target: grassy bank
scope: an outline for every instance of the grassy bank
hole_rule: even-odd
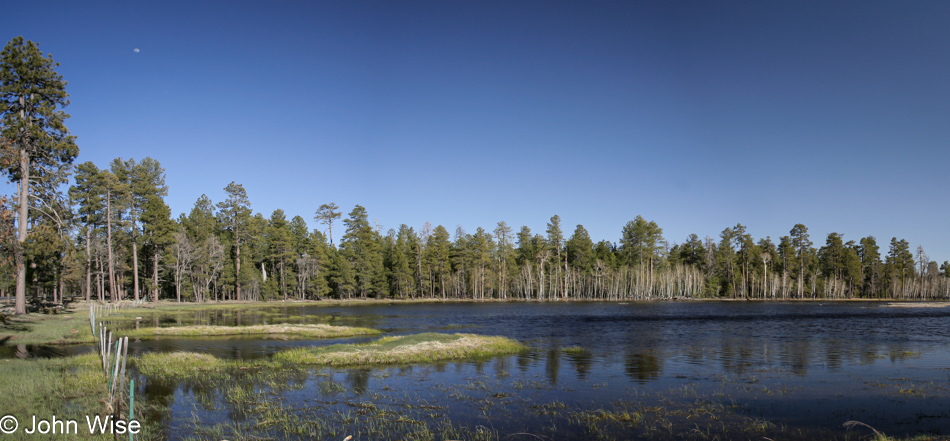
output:
[[[121,335],[136,338],[143,338],[169,336],[189,337],[227,336],[244,335],[278,335],[292,337],[325,338],[337,338],[380,334],[377,330],[361,327],[334,326],[319,324],[310,325],[306,324],[276,324],[272,325],[232,326],[210,326],[206,325],[171,327],[153,327],[134,330],[122,330]]]
[[[423,333],[409,336],[385,337],[370,343],[358,344],[343,344],[314,348],[300,348],[292,349],[275,354],[274,360],[281,363],[338,366],[421,363],[484,357],[516,353],[526,349],[524,345],[505,337],[481,336],[470,334],[453,334]]]
[[[63,344],[90,343],[95,341],[90,328],[87,307],[70,310],[65,314],[46,315],[33,313],[20,316],[8,317],[0,326],[0,342],[7,345],[28,344]]]

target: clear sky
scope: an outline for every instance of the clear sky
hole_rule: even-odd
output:
[[[480,225],[491,232],[499,220],[542,233],[550,216],[560,214],[566,236],[582,223],[596,240],[618,241],[623,224],[639,215],[657,222],[670,242],[682,242],[689,233],[714,236],[741,222],[755,238],[787,235],[794,224],[805,223],[817,248],[833,230],[852,240],[874,234],[885,253],[892,235],[924,247],[933,260],[949,260],[947,171],[950,155],[950,2],[792,1],[707,2],[403,1],[42,2],[4,1],[3,41],[22,34],[59,62],[71,98],[69,128],[81,149],[78,162],[91,161],[104,168],[114,158],[157,158],[166,169],[172,213],[188,212],[202,192],[218,203],[228,182],[244,184],[254,209],[268,217],[275,208],[304,218],[314,228],[313,213],[320,204],[335,201],[345,214],[359,203],[388,230],[404,223],[419,229],[425,221],[472,232]]]

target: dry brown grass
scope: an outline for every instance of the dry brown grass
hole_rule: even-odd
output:
[[[326,324],[276,324],[272,325],[234,326],[218,326],[200,325],[162,328],[147,328],[126,331],[122,333],[132,337],[190,336],[194,337],[213,336],[252,335],[279,335],[318,338],[334,338],[365,335],[377,335],[379,331],[369,328],[325,325]]]
[[[950,306],[950,303],[946,302],[892,302],[894,303],[889,303],[883,306],[901,308],[937,308]]]
[[[370,343],[338,345],[314,348],[300,348],[283,351],[274,356],[275,361],[287,363],[344,366],[382,364],[425,363],[438,361],[485,357],[519,352],[525,349],[523,345],[508,338],[493,336],[482,336],[470,334],[449,334],[426,333],[414,335],[393,337],[386,337]]]

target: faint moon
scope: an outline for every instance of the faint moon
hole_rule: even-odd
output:
[[[140,52],[140,49],[139,48],[135,48],[134,47],[133,52],[138,53]]]

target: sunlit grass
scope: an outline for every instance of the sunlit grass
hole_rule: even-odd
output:
[[[358,366],[388,364],[424,363],[487,357],[515,353],[525,350],[525,346],[515,341],[502,337],[490,337],[467,334],[450,334],[425,333],[408,336],[387,337],[366,344],[341,344],[316,348],[296,348],[277,353],[269,360],[224,360],[211,355],[192,352],[154,352],[131,358],[131,363],[142,373],[152,378],[189,379],[220,379],[235,375],[239,371],[256,370],[260,372],[277,369],[291,369],[312,365],[335,366]]]
[[[23,431],[32,425],[32,417],[48,419],[54,415],[61,420],[78,420],[83,429],[86,415],[106,415],[107,380],[98,357],[94,353],[72,357],[47,359],[0,359],[0,389],[4,396],[2,403],[2,414],[15,416],[19,421],[19,431],[1,436],[5,440],[32,440],[45,438],[39,434],[30,435]],[[112,436],[91,436],[85,432],[84,439],[112,439]],[[80,430],[81,435],[86,430]]]
[[[62,344],[89,343],[95,341],[89,324],[88,309],[79,308],[78,310],[71,310],[63,314],[41,314],[33,313],[20,316],[8,317],[0,326],[0,342],[7,344]]]
[[[370,343],[356,344],[342,344],[316,348],[295,348],[275,354],[274,360],[282,363],[337,366],[377,365],[382,364],[428,363],[440,361],[487,357],[521,352],[527,348],[523,345],[508,338],[493,336],[482,336],[470,334],[453,334],[424,333],[406,336],[385,337]]]
[[[225,375],[224,369],[231,367],[231,363],[208,354],[177,351],[179,352],[157,352],[149,353],[131,359],[133,365],[143,374],[149,377],[172,378],[192,378],[204,373],[212,373],[216,376]]]

